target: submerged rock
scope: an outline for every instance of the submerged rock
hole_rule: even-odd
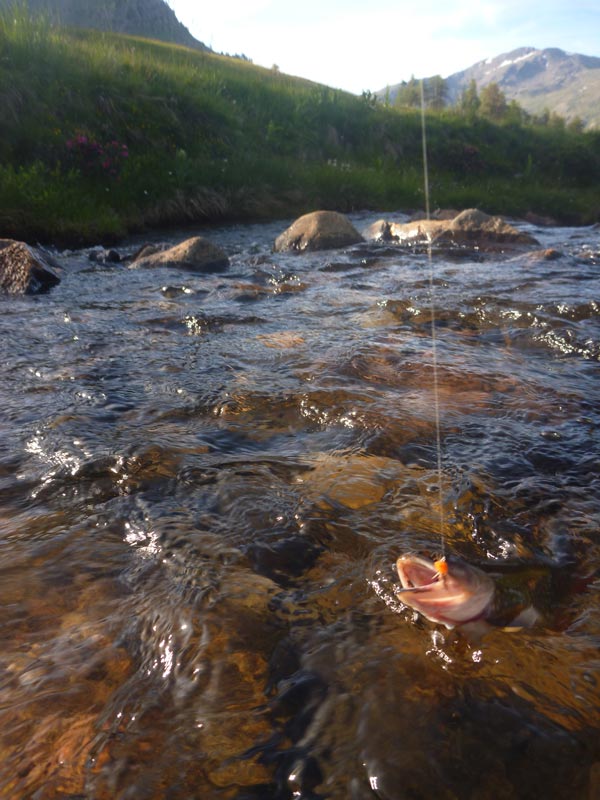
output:
[[[305,215],[299,218],[276,239],[274,248],[276,252],[289,251],[310,251],[343,248],[365,240],[344,215],[337,212],[327,211],[316,211]]]
[[[553,261],[562,258],[564,254],[560,251],[553,248],[547,248],[545,249],[537,250],[530,252],[527,256],[527,262],[530,264],[546,261]]]
[[[167,248],[163,245],[145,245],[133,257],[131,265],[135,267],[172,267],[185,269],[196,272],[207,272],[225,270],[229,265],[229,258],[223,250],[203,237],[193,237],[175,246]]]
[[[333,504],[355,510],[380,502],[388,491],[398,484],[403,478],[407,470],[401,466],[399,462],[385,457],[353,455],[345,457],[331,456],[325,453],[316,454],[311,469],[296,476],[296,483],[301,489],[304,496],[316,502],[318,506],[329,507]]]
[[[476,209],[466,209],[451,219],[426,219],[416,220],[406,223],[397,223],[380,220],[370,226],[365,233],[367,239],[379,241],[394,241],[402,243],[419,244],[430,243],[437,246],[470,244],[478,247],[495,246],[499,244],[531,245],[539,243],[534,237],[512,226],[500,217],[488,215]]]
[[[93,262],[102,264],[111,263],[119,263],[123,260],[120,254],[117,250],[110,248],[112,249],[97,249],[91,250],[88,254],[88,259]]]
[[[524,220],[531,224],[540,227],[555,227],[559,225],[558,221],[554,218],[546,215],[541,215],[531,211],[530,211],[525,214]]]
[[[0,292],[11,294],[31,294],[45,292],[60,282],[60,278],[53,270],[48,262],[48,258],[35,249],[22,242],[8,239],[0,239]]]

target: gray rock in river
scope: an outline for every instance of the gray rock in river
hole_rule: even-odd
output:
[[[88,259],[94,263],[103,264],[114,264],[122,262],[122,258],[118,251],[114,249],[93,249],[88,254]]]
[[[225,270],[229,265],[229,258],[223,250],[203,237],[193,237],[167,249],[160,245],[146,245],[134,256],[130,266],[137,267],[172,267],[190,270],[196,272],[207,272]]]
[[[8,239],[0,239],[0,292],[11,294],[31,294],[45,292],[60,282],[60,278],[49,264],[49,258],[36,249],[22,242]]]
[[[274,248],[275,252],[290,251],[310,251],[342,248],[365,241],[360,234],[343,214],[330,211],[317,211],[301,216],[276,239]]]

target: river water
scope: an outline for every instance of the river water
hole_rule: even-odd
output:
[[[568,565],[569,591],[549,600],[540,624],[517,633],[496,629],[478,642],[425,621],[394,597],[394,561],[403,551],[440,552],[440,533],[427,254],[396,246],[368,244],[318,254],[273,254],[272,244],[287,222],[210,229],[203,233],[228,251],[232,265],[226,273],[207,275],[90,262],[87,251],[56,254],[63,269],[61,284],[45,296],[0,298],[0,554],[0,798],[262,799],[581,798],[600,798],[600,530],[600,229],[526,227],[556,258],[519,253],[434,253],[446,549],[475,562],[543,559]],[[361,231],[376,217],[359,214],[351,219]],[[169,232],[172,243],[198,232]]]

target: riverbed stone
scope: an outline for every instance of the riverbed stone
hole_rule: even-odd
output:
[[[392,233],[392,223],[384,219],[380,219],[370,225],[364,232],[364,238],[370,241],[383,242],[393,241],[395,238]]]
[[[565,255],[560,251],[553,248],[546,248],[544,249],[536,250],[527,254],[527,263],[530,264],[547,261],[554,261],[561,258]]]
[[[379,241],[394,241],[407,244],[431,244],[436,246],[453,245],[467,245],[484,248],[502,245],[539,245],[538,241],[531,235],[514,227],[499,216],[491,216],[477,209],[466,209],[451,219],[425,219],[415,220],[405,223],[398,223],[380,220],[373,224],[365,233],[367,239]]]
[[[130,265],[136,268],[143,267],[169,267],[178,268],[200,273],[225,270],[229,265],[229,259],[226,253],[222,249],[205,238],[198,236],[186,240],[177,245],[165,249],[159,245],[144,246],[134,257]]]
[[[448,227],[444,228],[435,237],[435,243],[439,244],[443,242],[458,243],[477,241],[531,245],[540,243],[533,236],[512,226],[500,216],[491,216],[477,209],[466,209],[449,222]]]
[[[45,292],[60,282],[60,278],[48,263],[48,258],[35,248],[19,241],[7,239],[0,239],[0,291],[9,294],[32,294]]]
[[[346,216],[340,213],[331,211],[315,211],[300,217],[277,238],[274,246],[275,252],[296,251],[300,252],[344,248],[365,241]]]
[[[540,227],[555,227],[559,225],[559,222],[554,218],[547,215],[543,215],[535,213],[536,212],[528,211],[524,217],[525,221],[533,225]]]
[[[387,492],[391,489],[404,477],[406,470],[399,462],[386,457],[353,455],[345,457],[331,456],[325,453],[320,453],[315,455],[311,468],[296,477],[296,484],[304,497],[312,500],[317,506],[327,508],[333,504],[355,510],[381,501]]]
[[[117,250],[111,248],[107,249],[101,248],[103,249],[93,249],[88,254],[88,259],[94,263],[105,264],[114,264],[119,263],[123,260],[120,254]]]

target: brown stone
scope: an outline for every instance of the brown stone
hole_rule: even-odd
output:
[[[423,219],[405,223],[379,221],[369,228],[366,238],[404,243],[425,244],[430,243],[440,247],[446,244],[469,244],[480,247],[508,244],[525,245],[538,244],[537,240],[528,234],[517,229],[498,216],[490,216],[476,209],[468,209],[458,214],[451,220],[441,219]]]
[[[385,457],[352,455],[345,458],[323,454],[318,454],[311,469],[299,475],[295,480],[304,496],[315,500],[318,505],[328,506],[332,503],[356,510],[381,501],[384,496],[400,479],[406,470],[399,462]]]
[[[392,234],[392,229],[393,224],[383,219],[381,219],[370,225],[364,232],[364,237],[370,241],[383,242],[392,241],[396,238]]]
[[[537,250],[533,251],[527,255],[527,259],[528,263],[534,263],[544,261],[552,261],[557,260],[563,257],[563,253],[553,248],[547,248],[545,249]]]
[[[485,242],[495,242],[519,244],[540,244],[534,237],[513,227],[499,216],[490,216],[477,209],[467,209],[454,218],[445,229],[435,236],[436,244],[446,241],[459,243],[467,241],[479,240]]]
[[[60,282],[60,279],[47,262],[47,260],[40,252],[24,243],[13,240],[0,239],[0,291],[10,294],[31,294],[45,292]]]
[[[299,218],[275,240],[275,252],[290,251],[310,251],[342,248],[364,241],[362,237],[346,217],[338,212],[326,211],[317,211],[305,215]]]
[[[559,224],[556,219],[549,216],[537,214],[533,212],[529,211],[525,215],[524,219],[531,224],[540,227],[554,227]]]
[[[447,227],[446,223],[436,220],[421,219],[405,223],[399,223],[380,220],[369,227],[365,232],[365,236],[368,240],[398,242],[403,243],[425,243]]]
[[[145,243],[134,252],[130,259],[132,263],[146,258],[157,253],[165,251],[169,249],[169,245],[162,243]]]
[[[193,237],[167,249],[160,249],[160,246],[144,246],[134,257],[131,264],[136,267],[171,267],[185,269],[196,272],[202,272],[219,271],[225,269],[229,266],[229,258],[223,250],[203,237]]]

